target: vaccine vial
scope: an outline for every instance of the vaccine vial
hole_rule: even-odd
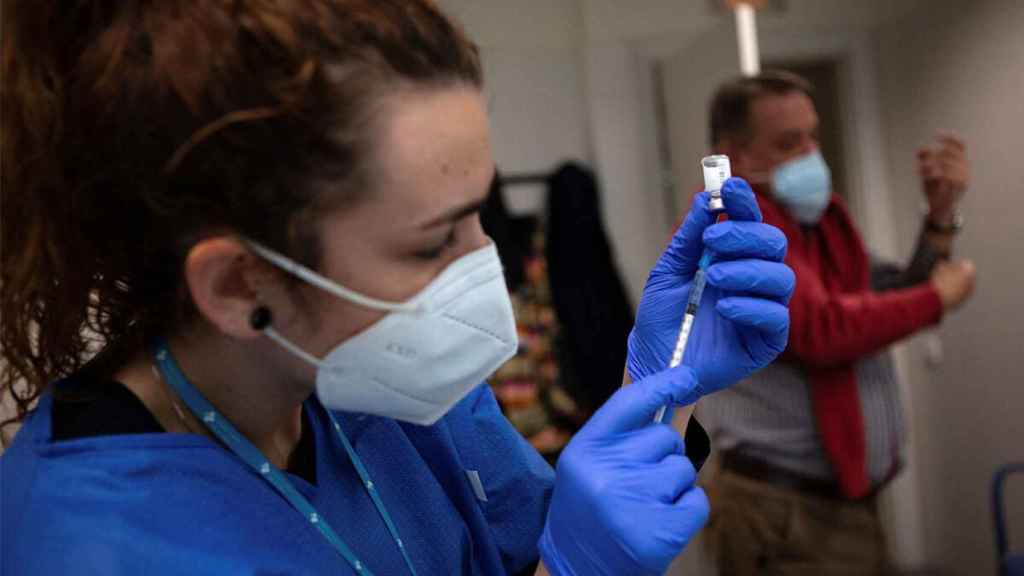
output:
[[[724,155],[712,155],[702,158],[701,163],[703,173],[705,189],[710,194],[709,207],[712,211],[721,211],[725,209],[721,194],[721,190],[726,180],[731,177],[731,165],[728,157]]]

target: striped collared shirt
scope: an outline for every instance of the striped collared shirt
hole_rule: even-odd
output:
[[[698,407],[698,416],[719,450],[734,450],[782,469],[812,478],[831,479],[833,474],[818,431],[810,393],[810,380],[799,364],[775,362],[749,378],[727,389],[702,399]],[[906,433],[899,387],[890,350],[885,350],[877,355],[861,359],[856,365],[856,378],[866,435],[866,453],[869,478],[875,483],[885,480],[901,462]],[[911,286],[927,280],[934,265],[942,256],[933,251],[924,240],[923,231],[910,264],[905,269],[872,260],[872,289],[882,291]]]

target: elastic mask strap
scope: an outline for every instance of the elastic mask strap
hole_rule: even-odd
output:
[[[245,240],[250,248],[262,257],[275,265],[310,284],[338,297],[369,309],[391,312],[405,312],[416,313],[422,310],[421,306],[416,304],[391,302],[377,299],[360,294],[325,278],[312,270],[278,253],[251,240]]]
[[[266,336],[283,348],[316,367],[320,367],[321,360],[303,350],[285,338],[279,333],[271,327],[267,327],[262,331]]]

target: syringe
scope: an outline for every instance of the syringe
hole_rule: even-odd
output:
[[[711,260],[711,253],[705,249],[698,264],[698,268],[695,274],[677,341],[669,365],[670,369],[679,366],[682,362],[689,336],[692,329],[706,283],[705,271]],[[703,158],[701,162],[706,190],[710,195],[708,206],[709,210],[719,213],[725,209],[721,195],[721,190],[726,180],[731,177],[731,166],[728,157],[723,155],[714,155]],[[662,406],[655,415],[655,422],[661,423],[664,419],[668,406]]]

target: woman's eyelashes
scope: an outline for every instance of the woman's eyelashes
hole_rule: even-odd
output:
[[[456,227],[453,226],[442,243],[428,249],[416,252],[415,255],[418,259],[425,260],[435,260],[441,257],[447,249],[454,245],[456,241]]]

